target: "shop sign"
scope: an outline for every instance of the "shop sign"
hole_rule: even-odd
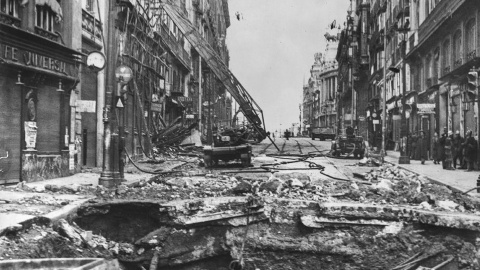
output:
[[[362,116],[358,116],[358,120],[361,121],[365,121],[366,117],[365,119],[365,116],[361,115]]]
[[[29,150],[31,150],[35,148],[36,147],[37,127],[36,122],[32,121],[26,121],[24,122],[25,138],[26,148]]]
[[[187,114],[186,117],[186,119],[193,119],[196,117],[192,114]]]
[[[183,103],[192,103],[193,101],[194,100],[190,97],[179,96],[181,97],[177,97],[177,100]]]
[[[71,171],[75,169],[74,156],[75,158],[75,144],[69,144],[69,170]]]
[[[160,112],[162,112],[162,104],[158,103],[151,103],[151,111]]]
[[[435,112],[435,104],[417,104],[418,112],[418,114],[434,114]]]
[[[72,75],[68,73],[67,68],[71,68],[71,65],[67,65],[67,63],[55,58],[43,55],[37,53],[12,46],[3,44],[0,43],[0,54],[1,58],[22,64],[26,66],[30,66],[43,69],[57,72],[62,73],[68,75]]]
[[[401,115],[393,115],[392,118],[394,120],[401,120]]]
[[[94,100],[77,100],[76,103],[76,110],[77,112],[86,113],[92,113],[96,112],[96,101]]]
[[[393,101],[392,103],[386,104],[387,110],[393,110],[395,108],[395,104]]]

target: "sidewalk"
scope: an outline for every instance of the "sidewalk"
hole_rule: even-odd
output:
[[[23,184],[34,190],[30,192],[26,192],[14,188],[12,189],[0,190],[0,235],[10,231],[16,231],[28,226],[35,220],[42,219],[51,221],[55,221],[66,217],[73,212],[83,204],[94,197],[74,194],[62,194],[50,193],[45,191],[45,186],[50,185],[54,185],[58,187],[68,187],[74,190],[81,186],[98,186],[98,181],[100,174],[100,169],[94,169],[89,172],[84,172],[65,177]],[[125,173],[125,180],[122,184],[128,185],[142,180],[146,180],[153,175],[142,173]]]
[[[400,153],[393,151],[387,151],[387,155],[385,157],[385,161],[389,162],[414,173],[423,175],[434,181],[450,186],[454,189],[464,192],[476,187],[478,178],[480,174],[480,171],[472,171],[468,172],[464,169],[450,170],[444,170],[441,164],[434,164],[432,160],[427,160],[423,166],[419,160],[410,160],[410,164],[398,164]],[[472,196],[480,197],[480,194],[474,190],[467,193]]]

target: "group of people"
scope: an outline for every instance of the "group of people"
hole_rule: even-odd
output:
[[[440,138],[436,132],[432,140],[432,157],[434,164],[442,164],[443,169],[452,170],[457,168],[457,164],[462,169],[467,169],[468,171],[472,171],[477,155],[477,142],[471,130],[467,131],[465,139],[461,136],[459,131],[457,130],[454,135],[452,131],[447,132],[447,128],[445,128],[443,133]],[[420,136],[417,136],[415,133],[409,136],[408,150],[408,154],[412,160],[420,160],[423,165],[428,158],[429,143],[424,131],[420,131]]]

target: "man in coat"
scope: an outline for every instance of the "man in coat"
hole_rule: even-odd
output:
[[[417,139],[416,144],[416,157],[421,160],[421,164],[425,164],[425,160],[428,159],[428,150],[429,146],[428,145],[428,141],[425,135],[425,133],[424,131],[420,131],[420,135]]]
[[[448,135],[447,132],[447,127],[444,127],[444,131],[439,140],[440,150],[438,154],[439,154],[440,162],[441,160],[443,169],[446,169],[445,162],[444,163],[445,157],[445,146]]]
[[[465,154],[464,158],[467,164],[467,171],[472,171],[473,169],[473,165],[476,159],[477,153],[477,142],[473,136],[471,130],[470,130],[468,131],[467,132],[467,136],[465,141],[463,144],[463,146],[465,150]]]
[[[460,132],[461,131],[457,130],[453,139],[452,144],[453,168],[454,166],[455,170],[457,165],[457,159],[460,167],[461,167],[463,162],[462,144],[464,143],[464,139],[465,138],[461,137]]]

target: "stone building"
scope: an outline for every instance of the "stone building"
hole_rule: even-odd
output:
[[[228,66],[228,50],[225,43],[226,30],[230,24],[227,0],[117,1],[113,13],[108,10],[109,2],[92,0],[74,1],[42,0],[19,1],[15,0],[0,0],[0,88],[1,94],[0,125],[2,132],[0,139],[0,184],[21,181],[33,181],[64,176],[74,173],[82,166],[102,166],[104,154],[104,121],[111,123],[116,150],[123,149],[130,157],[149,156],[152,150],[151,141],[160,130],[173,123],[190,124],[197,123],[203,132],[210,126],[231,125],[232,99],[223,86],[215,77],[205,62],[162,8],[164,4],[173,6],[196,27],[224,64]],[[93,52],[99,52],[115,63],[114,68],[98,70],[87,65],[87,56]],[[115,68],[126,67],[131,69],[132,80],[127,83],[115,77]],[[114,31],[115,40],[108,45],[107,38],[109,31]],[[116,163],[121,162],[122,155],[112,154],[117,158]],[[109,19],[114,20],[113,27],[109,29]],[[112,77],[114,83],[107,83]]]

